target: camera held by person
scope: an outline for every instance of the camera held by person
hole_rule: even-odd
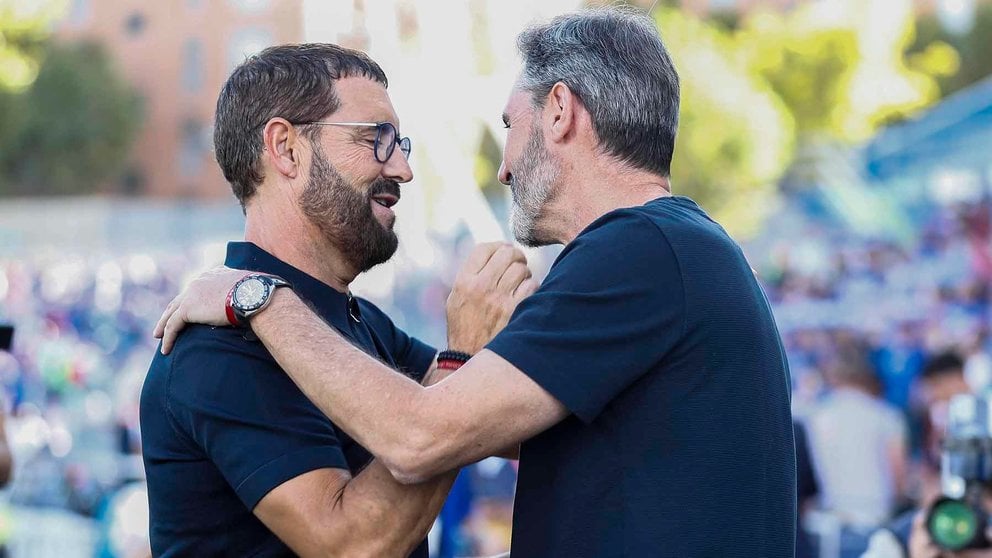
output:
[[[932,540],[939,547],[952,551],[991,547],[986,533],[992,508],[986,494],[992,483],[992,402],[988,396],[967,395],[963,394],[954,397],[950,402],[947,427],[941,455],[941,486],[942,496],[931,505],[926,514],[926,526]]]

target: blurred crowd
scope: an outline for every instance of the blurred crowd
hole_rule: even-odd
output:
[[[992,279],[988,203],[964,207],[935,209],[914,238],[903,242],[869,240],[823,225],[780,236],[761,261],[754,262],[777,317],[790,362],[799,443],[809,462],[799,468],[801,507],[807,529],[801,533],[801,556],[818,556],[824,532],[815,518],[829,516],[843,533],[842,556],[860,556],[875,530],[926,504],[939,490],[939,440],[949,398],[956,393],[984,391],[992,382],[992,361],[989,357],[989,286]],[[14,481],[5,492],[8,507],[63,509],[94,520],[97,556],[139,556],[146,551],[147,510],[142,490],[137,399],[156,342],[149,333],[160,312],[189,275],[220,261],[220,252],[199,247],[187,251],[96,256],[51,253],[0,261],[0,322],[17,326],[13,352],[0,352],[0,375],[9,437],[16,464]],[[515,473],[511,463],[492,458],[468,469],[459,477],[433,538],[435,551],[444,557],[493,553],[506,548]],[[369,295],[409,331],[436,345],[444,340],[444,302],[453,273],[469,242],[446,240],[451,251],[441,254],[430,268],[397,264],[387,297]],[[0,537],[9,536],[11,529],[0,528]]]
[[[771,263],[759,269],[774,308],[791,366],[794,395],[793,406],[801,452],[807,453],[811,467],[800,471],[800,506],[806,532],[801,532],[799,556],[817,556],[821,548],[830,547],[829,555],[860,557],[879,528],[906,529],[913,515],[940,495],[940,446],[950,398],[960,393],[986,393],[992,386],[989,292],[992,276],[988,203],[936,209],[919,227],[917,236],[904,242],[864,240],[841,231],[813,226],[781,240],[769,254]],[[833,540],[824,546],[824,536]]]
[[[180,254],[162,257],[140,254],[117,257],[84,257],[68,254],[45,254],[31,258],[0,261],[0,321],[15,325],[13,351],[0,354],[0,371],[9,440],[15,463],[14,480],[5,492],[9,509],[39,508],[68,510],[82,517],[94,518],[100,540],[99,556],[140,556],[147,545],[147,504],[140,500],[142,472],[138,418],[138,394],[155,344],[149,333],[153,316],[178,288],[181,277],[172,271],[188,268],[191,258]],[[9,512],[9,527],[0,533],[15,543],[20,530],[32,528],[20,521],[17,512]],[[138,486],[139,498],[132,495]]]

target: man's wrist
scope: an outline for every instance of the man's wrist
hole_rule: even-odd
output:
[[[279,309],[286,305],[294,294],[292,289],[277,289],[270,295],[270,299],[264,308],[248,317],[247,326],[255,329],[259,324],[267,321],[267,316],[270,317],[278,313]]]
[[[473,356],[467,352],[451,350],[440,351],[437,358],[438,368],[446,370],[456,370],[468,361]]]
[[[484,344],[480,339],[474,339],[464,336],[461,337],[448,335],[447,340],[447,346],[445,350],[465,353],[471,355],[473,355],[479,351]]]

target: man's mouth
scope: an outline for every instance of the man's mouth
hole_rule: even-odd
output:
[[[373,196],[372,195],[372,200],[376,203],[388,209],[397,204],[400,197],[389,194],[378,194]]]

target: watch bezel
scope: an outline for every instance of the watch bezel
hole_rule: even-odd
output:
[[[271,294],[273,287],[273,283],[271,279],[264,275],[250,275],[239,280],[234,287],[232,299],[232,306],[237,310],[243,313],[249,313],[258,310],[264,306]],[[243,285],[250,281],[256,281],[262,284],[264,289],[257,304],[248,305],[241,302],[238,297],[239,290]]]
[[[266,308],[271,301],[273,292],[276,288],[284,286],[292,288],[290,283],[278,276],[261,273],[252,273],[237,281],[229,292],[226,304],[228,315],[228,320],[237,327],[248,327],[249,318]],[[247,306],[238,300],[237,295],[238,290],[246,281],[255,280],[261,282],[264,289],[261,297],[261,301],[256,305]]]

